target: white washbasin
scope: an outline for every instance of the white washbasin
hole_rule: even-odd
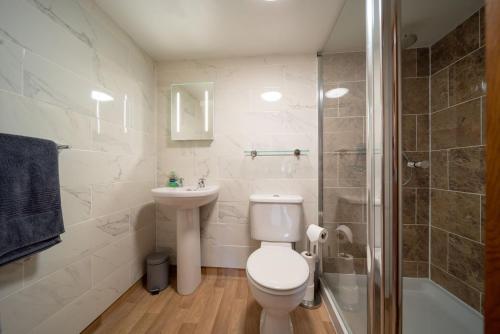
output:
[[[152,189],[152,194],[156,202],[162,205],[170,206],[176,208],[176,227],[177,249],[176,259],[177,265],[177,290],[180,295],[187,295],[193,293],[199,285],[201,281],[201,256],[199,207],[207,204],[216,199],[219,191],[219,186],[213,185],[200,188],[191,186],[175,188],[163,187]]]
[[[179,209],[185,209],[196,208],[207,204],[216,199],[220,187],[216,185],[212,185],[201,188],[190,186],[175,188],[163,187],[152,189],[152,195],[158,203],[178,208]]]

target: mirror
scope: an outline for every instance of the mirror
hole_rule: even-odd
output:
[[[213,134],[214,86],[212,82],[204,82],[200,83],[194,83],[172,84],[171,89],[171,140],[213,140]]]

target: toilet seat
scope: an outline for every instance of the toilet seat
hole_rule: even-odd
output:
[[[249,277],[256,285],[260,289],[271,294],[283,295],[292,294],[302,287],[306,284],[309,274],[308,264],[300,254],[290,248],[275,246],[266,246],[260,248],[252,253],[248,258],[246,270]]]
[[[280,290],[270,289],[263,286],[258,283],[252,279],[250,275],[248,275],[248,270],[247,272],[247,278],[250,283],[259,290],[269,295],[276,296],[284,296],[282,297],[293,295],[304,290],[306,285],[307,285],[307,279],[302,285],[297,288],[289,290]]]

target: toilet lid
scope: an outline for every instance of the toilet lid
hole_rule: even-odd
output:
[[[305,283],[309,275],[309,269],[307,263],[303,257],[298,253],[289,248],[281,247],[262,247],[251,254],[247,262],[247,272],[254,281],[264,287],[277,290],[289,290],[297,288]]]

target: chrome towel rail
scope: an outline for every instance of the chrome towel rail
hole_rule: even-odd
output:
[[[72,147],[69,145],[59,145],[58,143],[57,148],[58,150],[69,149]]]

